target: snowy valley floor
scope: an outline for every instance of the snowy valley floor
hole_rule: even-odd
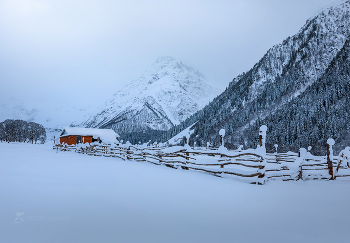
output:
[[[48,145],[14,144],[0,143],[0,242],[122,242],[163,242],[302,242],[350,242],[350,181],[322,181],[270,182],[262,186],[252,185],[231,179],[224,179],[197,172],[177,170],[151,164],[120,160],[115,158],[95,157],[68,152],[56,152]]]

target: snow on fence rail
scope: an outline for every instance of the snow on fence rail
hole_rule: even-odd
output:
[[[53,147],[58,151],[72,151],[93,156],[115,157],[125,160],[132,160],[142,162],[147,162],[159,165],[164,165],[171,168],[177,169],[201,171],[218,177],[231,178],[235,178],[255,184],[263,184],[267,181],[276,180],[290,181],[295,180],[328,180],[350,178],[350,148],[348,147],[341,152],[339,156],[333,156],[332,147],[334,141],[328,141],[328,145],[327,156],[314,156],[309,152],[302,148],[298,154],[293,152],[283,153],[277,153],[277,146],[275,153],[266,153],[265,145],[266,135],[266,127],[263,126],[260,130],[260,143],[257,149],[254,149],[229,151],[222,146],[218,149],[199,148],[190,148],[186,142],[185,147],[178,146],[170,147],[162,147],[126,144],[114,145],[110,145],[100,144],[71,146],[58,144]]]

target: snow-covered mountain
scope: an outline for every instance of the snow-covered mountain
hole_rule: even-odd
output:
[[[112,98],[106,101],[99,112],[82,124],[88,127],[111,128],[119,133],[124,134],[134,132],[140,132],[152,130],[167,130],[183,121],[191,115],[201,109],[212,100],[215,96],[219,94],[219,90],[209,85],[202,74],[179,61],[170,57],[161,57],[139,78],[129,84],[121,90],[114,94]]]
[[[174,135],[174,131],[180,131],[194,124],[191,139],[199,144],[213,141],[217,146],[219,142],[218,132],[222,128],[226,129],[225,144],[234,148],[239,145],[244,144],[250,147],[256,146],[257,134],[260,125],[265,124],[269,126],[267,141],[271,147],[276,143],[288,150],[293,150],[310,145],[325,149],[325,141],[330,137],[335,138],[337,144],[350,142],[343,134],[349,134],[349,113],[344,111],[350,99],[349,93],[343,97],[344,91],[348,90],[350,81],[348,73],[350,68],[350,62],[347,56],[350,32],[350,0],[324,10],[315,16],[307,20],[305,24],[295,36],[289,37],[280,44],[273,46],[249,71],[234,78],[227,89],[202,110],[196,113],[183,123],[169,131],[167,135],[161,136],[168,139]],[[157,138],[149,138],[153,140],[160,140]],[[344,70],[341,74],[338,70]]]

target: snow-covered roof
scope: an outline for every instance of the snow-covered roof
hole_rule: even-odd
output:
[[[110,142],[110,143],[114,142],[119,135],[113,130],[111,129],[99,129],[89,128],[69,127],[65,127],[61,135],[61,137],[64,136],[74,135],[87,136],[91,136],[95,139],[99,138],[98,137],[104,142]]]

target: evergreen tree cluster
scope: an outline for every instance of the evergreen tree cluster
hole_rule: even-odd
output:
[[[269,127],[269,131],[267,140],[271,144],[278,144],[285,147],[284,150],[294,150],[298,148],[312,146],[312,152],[315,154],[325,154],[326,148],[326,142],[328,138],[333,138],[336,142],[334,149],[337,152],[350,145],[350,115],[349,111],[350,103],[350,41],[348,40],[342,49],[333,60],[324,74],[319,80],[310,86],[298,97],[283,106],[276,113],[271,113],[261,122],[265,124]],[[253,129],[258,129],[255,125]]]
[[[0,141],[11,142],[38,143],[36,142],[45,143],[46,137],[46,132],[44,127],[40,124],[33,122],[28,122],[21,120],[16,120],[8,119],[0,123]]]
[[[152,144],[154,142],[164,142],[167,140],[163,138],[167,137],[166,136],[167,132],[168,131],[154,130],[149,129],[142,132],[120,133],[121,139],[123,142],[127,142],[128,141],[133,144],[137,144],[141,143],[141,144],[149,142],[151,140]]]

